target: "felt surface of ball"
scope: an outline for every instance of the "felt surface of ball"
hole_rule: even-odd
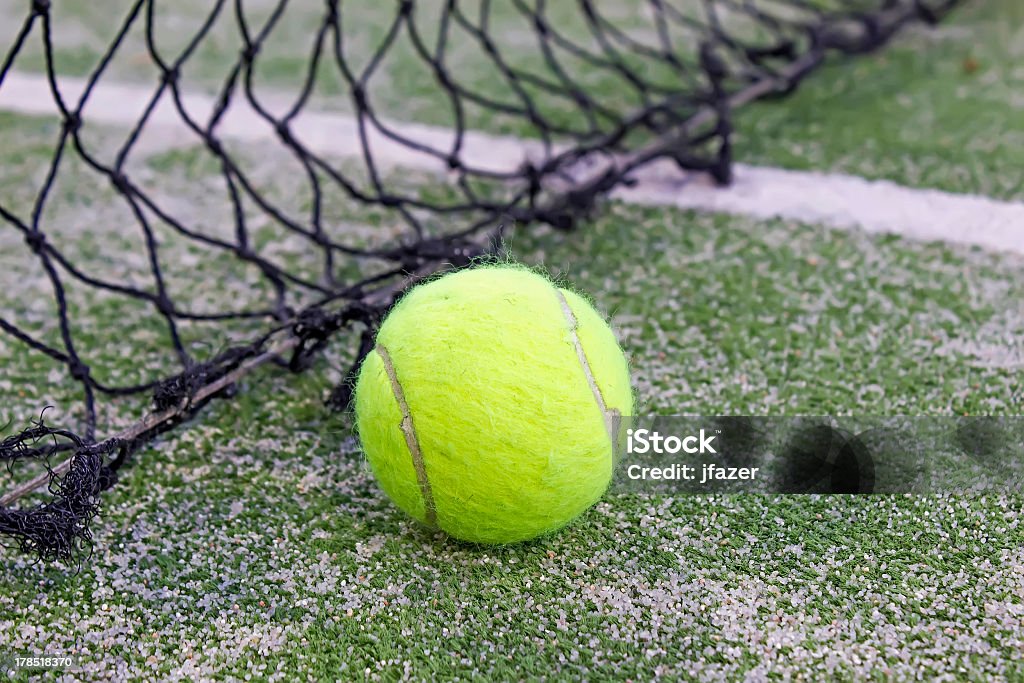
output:
[[[521,266],[486,266],[455,272],[414,288],[397,303],[378,330],[375,347],[362,363],[355,391],[356,426],[370,467],[384,492],[409,515],[456,538],[479,543],[510,543],[529,539],[562,527],[593,505],[604,493],[612,477],[616,444],[621,438],[623,417],[632,415],[633,400],[627,363],[610,327],[584,298]]]

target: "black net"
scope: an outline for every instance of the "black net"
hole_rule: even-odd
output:
[[[231,395],[240,376],[267,362],[301,372],[333,337],[351,338],[351,369],[328,400],[333,407],[347,406],[352,374],[372,342],[373,329],[397,294],[419,278],[498,253],[507,230],[533,224],[570,231],[616,187],[633,181],[633,172],[659,159],[730,182],[732,112],[753,100],[787,95],[831,54],[855,55],[877,49],[910,24],[938,21],[957,0],[750,0],[402,1],[352,4],[245,0],[194,3],[139,0],[112,14],[113,4],[34,2],[0,36],[10,43],[0,67],[0,124],[30,132],[0,149],[0,234],[8,301],[0,318],[15,365],[30,368],[39,383],[71,378],[80,396],[77,408],[59,414],[68,426],[53,429],[41,419],[0,444],[0,457],[12,473],[32,460],[40,470],[0,499],[0,533],[45,558],[71,559],[89,545],[89,522],[130,451],[193,415],[211,400]],[[129,426],[107,424],[105,404],[139,399],[143,405]],[[36,505],[14,502],[42,488],[49,494]]]

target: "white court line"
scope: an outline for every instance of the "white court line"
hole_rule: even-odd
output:
[[[839,228],[859,228],[872,233],[890,233],[917,240],[950,242],[1024,254],[1024,203],[999,201],[981,196],[904,187],[888,181],[872,181],[848,175],[793,171],[737,165],[734,184],[726,189],[713,186],[704,175],[683,172],[669,162],[656,162],[637,172],[637,185],[615,189],[613,197],[630,203],[671,206],[763,218],[777,217]],[[302,143],[314,152],[344,156],[362,156],[356,120],[342,113],[302,111],[290,129]],[[527,158],[544,156],[543,146],[511,137],[468,132],[458,155],[468,166],[501,172],[512,171]],[[126,129],[136,123],[155,89],[101,81],[87,103],[83,120]],[[47,82],[39,76],[11,72],[0,86],[0,110],[33,115],[55,115],[56,109]],[[166,91],[137,147],[140,153],[200,143],[198,138],[183,124]],[[399,167],[443,173],[447,167],[435,157],[411,149],[369,129],[371,154],[381,167]],[[217,129],[221,137],[249,141],[274,140],[274,130],[238,95]],[[398,133],[438,150],[451,151],[454,136],[450,129],[387,121]],[[205,123],[215,103],[206,95],[190,94],[183,97],[184,108],[197,120]],[[59,87],[69,107],[75,104],[85,85],[82,79],[61,77]],[[260,95],[260,102],[275,115],[283,114],[292,103],[288,98]]]
[[[766,218],[778,217],[840,228],[859,228],[870,233],[892,233],[912,240],[950,242],[1024,254],[1024,203],[999,201],[979,195],[955,194],[936,190],[908,188],[889,181],[870,180],[855,176],[736,165],[734,183],[728,188],[715,187],[706,176],[680,173],[669,164],[658,161],[639,172],[636,187],[615,189],[613,196],[624,201],[648,205],[666,205],[706,211]]]
[[[358,125],[354,117],[342,113],[304,110],[290,124],[290,130],[301,143],[314,152],[344,156],[361,156],[363,152],[358,135]],[[155,86],[101,82],[91,92],[82,115],[83,121],[129,130],[137,123],[156,90]],[[543,156],[543,146],[537,143],[526,144],[519,138],[493,136],[472,132],[465,135],[459,157],[469,166],[499,172],[514,170],[527,154]],[[201,139],[184,123],[173,101],[171,89],[165,89],[159,103],[149,117],[144,137],[140,138],[137,149],[142,154],[201,143]],[[0,110],[33,115],[55,115],[58,111],[47,81],[41,76],[12,72],[0,85]],[[276,135],[273,129],[250,105],[243,93],[236,93],[229,108],[216,128],[219,137],[243,141],[273,141]],[[396,166],[434,172],[447,172],[447,166],[437,157],[413,150],[388,138],[369,125],[367,131],[374,162],[383,168]],[[388,120],[384,123],[406,137],[445,153],[451,151],[455,138],[451,130],[419,124],[399,123]],[[214,109],[215,99],[204,94],[190,93],[182,95],[182,106],[194,121],[204,127]],[[59,88],[66,107],[74,110],[87,83],[81,78],[59,77]],[[294,102],[294,97],[257,92],[259,103],[276,117],[284,116]]]

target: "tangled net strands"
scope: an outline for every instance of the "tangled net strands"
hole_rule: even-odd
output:
[[[635,170],[667,158],[685,170],[707,172],[721,185],[730,182],[732,113],[750,101],[787,95],[833,53],[855,55],[877,50],[910,24],[938,22],[959,0],[633,0],[642,32],[621,25],[622,4],[582,0],[557,7],[574,11],[575,26],[553,15],[556,5],[542,0],[400,1],[373,43],[353,58],[351,27],[360,11],[337,0],[325,1],[304,44],[291,45],[293,62],[301,51],[300,81],[284,107],[271,107],[259,88],[261,56],[299,3],[265,2],[257,21],[244,0],[214,2],[180,50],[172,52],[158,47],[161,27],[156,0],[135,0],[110,43],[75,93],[57,67],[56,18],[48,0],[35,0],[0,66],[0,98],[19,74],[19,60],[32,44],[39,50],[58,129],[48,168],[29,208],[0,201],[0,228],[19,232],[25,252],[44,271],[58,320],[49,336],[6,312],[0,313],[0,329],[25,347],[48,357],[82,387],[81,424],[75,429],[52,428],[42,420],[0,443],[0,459],[10,471],[30,460],[46,470],[0,497],[0,534],[43,560],[73,561],[91,546],[90,522],[128,454],[194,415],[215,398],[230,396],[239,378],[269,361],[302,372],[333,337],[345,331],[357,334],[354,362],[327,402],[336,409],[348,406],[352,376],[372,343],[374,327],[400,292],[419,279],[497,252],[508,225],[543,224],[570,231],[615,187],[629,183]],[[151,280],[143,286],[94,275],[75,262],[74,250],[46,218],[56,182],[71,157],[113,191],[135,222],[118,229],[139,234]],[[67,294],[69,283],[143,306],[151,320],[162,320],[168,342],[163,355],[179,369],[128,385],[112,382],[76,329]],[[175,213],[129,162],[147,131],[165,124],[168,111],[193,145],[215,164],[222,183],[217,195],[234,219],[229,234],[206,232]],[[200,250],[253,267],[268,295],[259,307],[196,311],[189,300],[193,292],[171,286],[159,234],[164,229]],[[156,77],[144,106],[111,156],[83,133],[116,61],[132,38],[140,40]],[[244,156],[233,151],[228,121],[238,108],[247,108],[273,144],[296,164],[310,202],[303,216],[288,210],[253,179]],[[377,103],[375,84],[386,77],[384,63],[399,49],[416,62],[442,104],[433,111],[445,120],[442,136],[390,121]],[[328,72],[346,100],[356,164],[343,163],[303,140],[303,122]],[[184,75],[200,50],[226,25],[236,41],[236,56],[222,67],[206,117],[189,108]],[[337,193],[363,209],[377,209],[402,228],[381,245],[348,239],[344,228],[325,216],[324,203]],[[393,180],[381,151],[396,150],[429,162],[445,174],[445,194],[423,193]],[[153,408],[141,421],[118,434],[98,439],[98,401],[149,394]],[[320,265],[314,277],[267,255],[254,236],[254,215],[284,239],[297,239]],[[263,328],[207,357],[195,357],[181,331],[189,325],[230,328],[235,322]],[[470,130],[483,120],[529,140],[518,160],[489,164]],[[530,65],[510,55],[493,15],[513,15],[532,43]],[[463,76],[467,58],[490,74],[488,88]],[[19,509],[15,501],[45,486],[49,501]]]

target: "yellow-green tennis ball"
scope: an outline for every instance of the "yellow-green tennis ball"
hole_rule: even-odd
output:
[[[374,348],[361,367],[355,394],[357,429],[371,469],[386,494],[411,517],[460,539],[484,543],[509,543],[529,539],[564,526],[594,504],[606,490],[613,473],[614,442],[618,442],[622,418],[632,414],[633,402],[627,363],[608,324],[583,298],[522,267],[489,266],[455,272],[412,289],[394,308],[380,327]]]

